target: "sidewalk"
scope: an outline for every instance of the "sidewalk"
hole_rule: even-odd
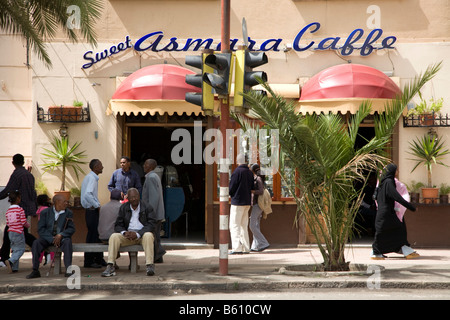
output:
[[[357,264],[370,265],[369,270],[349,273],[329,272],[302,272],[294,274],[284,274],[279,272],[280,268],[292,265],[309,265],[323,262],[319,251],[315,245],[306,245],[295,248],[269,248],[263,252],[228,256],[228,275],[224,276],[219,275],[219,250],[207,245],[178,245],[164,244],[167,253],[164,257],[164,263],[155,265],[156,276],[146,277],[144,263],[144,253],[139,253],[140,270],[135,274],[130,273],[128,269],[129,258],[124,254],[116,261],[120,268],[115,277],[105,278],[101,277],[103,269],[93,269],[81,268],[80,286],[81,290],[181,290],[197,292],[240,290],[260,290],[264,291],[303,288],[344,288],[353,287],[368,288],[379,285],[375,288],[419,288],[450,289],[450,249],[416,248],[421,257],[409,261],[397,254],[389,254],[386,260],[370,260],[371,247],[367,245],[359,245],[349,246],[346,251],[346,261]],[[8,274],[6,268],[0,268],[0,293],[17,292],[49,292],[68,291],[67,282],[75,286],[75,281],[65,278],[63,274],[46,276],[49,266],[40,267],[41,278],[33,279],[25,279],[31,270],[31,252],[26,252],[20,260],[20,269],[18,273]],[[83,253],[74,253],[73,264],[83,266]]]

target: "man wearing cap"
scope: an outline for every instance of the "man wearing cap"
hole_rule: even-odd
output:
[[[235,254],[250,253],[250,246],[248,228],[248,215],[251,204],[251,192],[254,188],[254,181],[253,174],[246,163],[244,154],[239,154],[236,159],[238,166],[232,174],[230,178],[229,189],[229,195],[231,196],[230,219],[230,231],[232,246],[232,250],[230,254]]]

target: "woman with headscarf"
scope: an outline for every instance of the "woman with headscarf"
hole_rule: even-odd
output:
[[[252,207],[250,219],[250,229],[253,235],[253,239],[251,247],[251,251],[258,252],[262,252],[270,246],[269,243],[262,233],[260,229],[260,224],[263,213],[262,209],[258,204],[258,197],[263,195],[264,190],[265,186],[265,177],[261,173],[260,166],[256,163],[251,166],[251,170],[254,175],[255,190],[252,190]]]
[[[412,211],[416,211],[415,206],[403,198],[396,189],[395,176],[398,167],[394,164],[388,164],[383,170],[376,197],[378,208],[375,221],[375,239],[372,247],[373,249],[371,259],[377,260],[386,258],[383,254],[393,252],[402,254],[408,259],[420,256],[410,246],[407,240],[406,226],[404,220],[400,220],[397,215],[395,209],[395,201]]]

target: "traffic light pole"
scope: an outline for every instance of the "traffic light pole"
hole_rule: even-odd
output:
[[[219,275],[228,275],[228,258],[229,236],[229,192],[228,188],[229,184],[229,162],[226,156],[228,151],[226,148],[227,143],[225,142],[226,130],[229,125],[229,96],[228,94],[223,98],[219,97],[220,103],[220,131],[223,137],[222,156],[220,160],[219,169],[220,195],[220,212],[219,235]],[[224,52],[230,52],[230,0],[221,0],[221,51]]]

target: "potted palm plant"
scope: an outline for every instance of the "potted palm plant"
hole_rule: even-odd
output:
[[[78,151],[81,142],[76,142],[73,146],[69,146],[69,137],[59,137],[55,135],[51,144],[54,150],[44,149],[46,152],[41,154],[44,156],[44,163],[40,165],[44,168],[44,173],[48,171],[53,171],[58,168],[62,170],[61,177],[61,184],[60,191],[55,193],[63,193],[68,200],[70,199],[70,191],[65,191],[66,177],[66,169],[71,166],[78,180],[79,178],[79,173],[84,173],[83,169],[79,166],[82,164],[88,163],[81,159],[86,158],[85,151]]]
[[[412,173],[419,165],[423,164],[426,168],[428,176],[427,183],[427,187],[422,188],[422,196],[425,203],[434,203],[439,197],[439,189],[434,187],[432,183],[432,168],[433,164],[437,164],[449,167],[440,160],[450,152],[448,149],[444,149],[442,138],[432,135],[425,134],[422,138],[410,142],[410,152],[407,152],[415,157],[411,159],[408,159],[416,162],[416,164],[411,171]]]

